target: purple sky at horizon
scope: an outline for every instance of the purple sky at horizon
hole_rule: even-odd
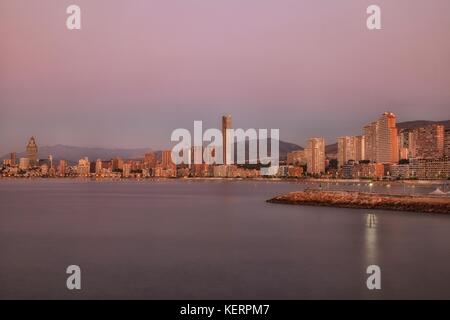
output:
[[[13,151],[23,151],[30,136],[35,135],[40,146],[59,144],[92,147],[146,147],[161,149],[171,145],[170,134],[176,128],[193,129],[193,120],[203,120],[205,128],[220,127],[222,114],[232,114],[234,127],[249,128],[279,128],[282,140],[304,145],[309,136],[324,136],[329,144],[339,135],[361,134],[363,125],[376,119],[383,111],[393,111],[399,120],[450,120],[450,0],[226,0],[132,0],[70,0],[0,0],[0,155]],[[379,4],[382,10],[382,31],[369,31],[366,27],[366,7],[371,4]],[[66,30],[66,7],[71,4],[80,5],[82,12],[82,31]]]

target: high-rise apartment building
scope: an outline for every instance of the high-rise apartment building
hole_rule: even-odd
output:
[[[307,161],[307,172],[310,174],[319,174],[325,172],[325,139],[321,137],[316,138],[312,138],[308,140],[307,145],[305,149],[305,154]]]
[[[404,147],[401,147],[399,150],[399,159],[408,159],[409,157],[409,149]]]
[[[49,170],[50,169],[54,168],[53,167],[53,157],[52,155],[48,155]]]
[[[444,145],[444,152],[445,156],[449,157],[450,159],[450,128],[449,128],[445,130]]]
[[[80,176],[88,176],[90,173],[90,163],[87,157],[84,157],[78,161],[77,170],[77,174]]]
[[[364,160],[366,159],[365,150],[365,137],[364,135],[360,135],[358,136],[354,136],[355,154],[355,160],[358,161]]]
[[[95,165],[95,174],[98,175],[102,174],[103,168],[103,164],[101,160],[102,159],[97,159]]]
[[[112,164],[112,171],[115,172],[119,171],[123,169],[123,163],[124,163],[123,159],[116,157],[117,158],[113,158],[111,162]]]
[[[13,153],[10,153],[10,160],[11,166],[15,166],[17,161],[16,158],[17,160],[16,156],[17,157],[15,152],[11,152]]]
[[[156,154],[153,152],[149,152],[145,154],[144,159],[144,167],[148,169],[150,168],[154,168],[156,165],[157,160],[156,158]]]
[[[411,130],[409,129],[402,129],[398,130],[398,139],[399,149],[404,148],[409,148],[410,143],[409,140]]]
[[[406,159],[411,158],[413,157],[412,152],[413,151],[411,147],[413,142],[411,140],[412,135],[411,133],[411,129],[400,129],[398,132],[398,143],[399,155],[399,159]]]
[[[19,161],[19,169],[23,170],[27,170],[31,166],[30,161],[30,159],[28,158],[20,158]]]
[[[393,113],[385,112],[378,120],[369,124],[364,127],[365,147],[366,159],[367,159],[373,162],[382,163],[397,163],[399,158],[397,129],[396,124],[396,117]]]
[[[337,155],[338,165],[342,166],[351,160],[355,160],[356,158],[356,151],[355,140],[353,136],[342,136],[337,138],[338,146],[338,151]]]
[[[445,129],[443,125],[433,124],[434,125],[423,126],[425,127],[416,128],[411,130],[410,140],[410,144],[411,154],[413,158],[428,159],[437,159],[443,157],[445,153]]]
[[[29,159],[30,165],[31,166],[36,166],[37,164],[38,148],[35,137],[34,136],[30,138],[26,147],[27,158]]]
[[[174,164],[174,162],[172,160],[172,151],[170,150],[165,150],[163,151],[162,152],[162,164],[163,168],[168,168],[173,166]]]
[[[67,167],[67,161],[65,160],[60,160],[59,163],[58,173],[60,176],[64,176],[66,175]]]
[[[222,117],[222,126],[223,146],[223,163],[226,164],[231,164],[232,162],[231,155],[231,151],[227,146],[228,141],[227,140],[227,133],[226,135],[227,129],[232,129],[232,120],[231,115],[226,115]],[[229,142],[232,143],[232,142],[233,141]]]
[[[373,122],[363,127],[363,134],[365,138],[365,160],[375,161],[376,155],[376,126],[377,128],[376,122]]]
[[[123,171],[122,176],[126,178],[130,177],[131,175],[131,171],[132,167],[131,163],[128,162],[123,164]]]
[[[396,116],[392,113],[384,112],[377,122],[376,149],[376,156],[377,154],[376,162],[383,163],[397,163],[399,158],[398,147],[398,138],[396,124]]]
[[[347,163],[351,160],[356,161],[360,161],[365,159],[365,136],[343,136],[337,138],[338,144],[338,151],[337,155],[338,165],[342,166]]]

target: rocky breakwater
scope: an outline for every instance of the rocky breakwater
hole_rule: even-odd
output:
[[[333,191],[313,190],[309,189],[305,191],[293,192],[283,195],[277,196],[271,199],[266,202],[275,203],[302,205],[323,206],[349,208],[374,209],[405,211],[429,213],[437,213],[450,214],[450,197],[446,196],[416,195],[400,195],[378,194],[366,193],[351,191]]]

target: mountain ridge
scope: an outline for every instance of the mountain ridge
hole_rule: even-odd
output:
[[[155,152],[158,158],[162,152],[161,150],[156,150],[149,148],[114,148],[92,147],[82,147],[58,144],[56,145],[39,147],[38,152],[38,159],[46,159],[48,155],[52,155],[54,160],[57,161],[63,159],[73,163],[77,162],[81,157],[88,157],[90,161],[95,161],[96,159],[109,160],[116,157],[127,159],[139,159],[144,157],[145,153],[150,152]],[[296,150],[302,150],[303,148],[296,144],[279,140],[279,153],[281,159],[285,159],[288,152]],[[16,158],[26,157],[26,151],[16,153]],[[5,159],[9,158],[9,153],[0,158]]]
[[[411,129],[424,126],[435,124],[441,124],[445,126],[446,128],[450,128],[450,120],[437,121],[423,120],[415,120],[413,121],[409,121],[397,123],[397,127],[400,129]]]

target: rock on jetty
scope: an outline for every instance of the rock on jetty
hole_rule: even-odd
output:
[[[321,206],[352,208],[375,209],[432,213],[439,213],[450,214],[450,197],[446,196],[416,195],[398,195],[380,194],[366,193],[351,191],[325,191],[321,190],[307,189],[308,190],[297,192],[293,192],[275,197],[266,201],[272,203]]]

